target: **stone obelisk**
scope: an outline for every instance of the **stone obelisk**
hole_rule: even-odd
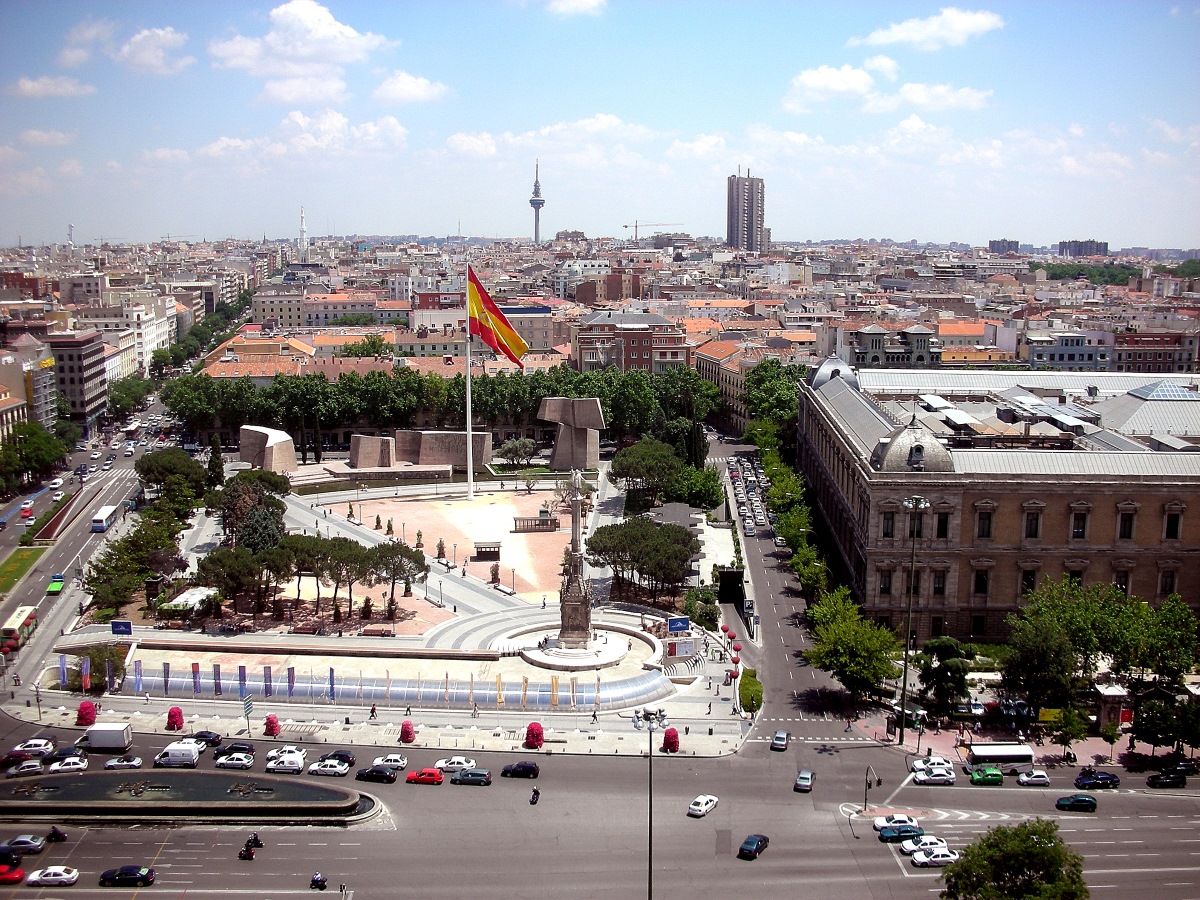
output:
[[[572,475],[572,495],[571,499],[572,529],[571,545],[567,570],[563,578],[560,596],[560,626],[558,646],[567,649],[588,649],[591,637],[591,597],[589,587],[583,576],[583,556],[581,540],[581,525],[583,496],[581,470],[573,470]]]

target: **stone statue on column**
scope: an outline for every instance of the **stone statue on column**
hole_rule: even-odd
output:
[[[591,616],[592,604],[589,586],[583,576],[582,528],[582,506],[583,502],[582,473],[577,468],[571,475],[572,493],[571,498],[572,534],[567,569],[561,586],[559,646],[568,649],[588,649],[591,638]]]

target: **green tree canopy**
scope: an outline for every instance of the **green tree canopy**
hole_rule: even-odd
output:
[[[644,437],[635,444],[616,453],[610,470],[613,477],[623,480],[627,489],[639,489],[644,490],[652,506],[662,496],[667,486],[680,472],[682,464],[670,446],[651,437]]]
[[[135,470],[142,481],[148,485],[162,487],[171,476],[181,476],[190,487],[195,497],[203,497],[206,490],[208,474],[204,466],[194,460],[184,450],[177,448],[167,448],[145,454],[135,462]]]
[[[395,349],[393,345],[386,342],[380,334],[372,333],[364,336],[362,340],[346,344],[339,355],[343,357],[381,357],[393,355]]]
[[[154,389],[154,384],[150,379],[135,375],[131,375],[112,382],[108,385],[108,413],[111,419],[119,422],[124,420],[141,405],[146,398]]]
[[[849,588],[842,586],[824,594],[808,612],[813,623],[812,644],[806,654],[809,664],[832,675],[841,683],[856,701],[881,686],[884,680],[897,677],[900,671],[894,661],[900,644],[891,630],[862,619],[860,610],[850,597]]]
[[[991,829],[962,850],[960,859],[943,869],[942,876],[945,886],[940,895],[943,900],[1084,900],[1090,895],[1082,874],[1083,861],[1079,853],[1061,839],[1056,823],[1041,818],[1011,826],[998,826]]]

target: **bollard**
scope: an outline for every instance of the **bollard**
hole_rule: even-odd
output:
[[[350,717],[346,716],[344,720],[344,724],[346,725],[350,725]]]

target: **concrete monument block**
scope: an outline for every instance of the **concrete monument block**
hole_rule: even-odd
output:
[[[257,468],[281,474],[297,471],[297,465],[294,444],[290,435],[283,431],[257,426],[242,426],[239,435],[239,460]]]
[[[349,465],[353,468],[390,468],[396,466],[396,443],[393,437],[379,437],[355,434],[351,436],[351,442],[349,458]]]
[[[394,433],[397,460],[420,465],[449,465],[460,468],[466,467],[467,435],[465,431],[405,431],[399,430]],[[492,457],[492,437],[490,432],[472,432],[473,465],[477,468],[490,464]]]
[[[550,462],[550,469],[557,471],[597,468],[599,463],[599,431],[606,428],[599,398],[543,398],[537,415],[540,419],[558,423],[557,435]]]

